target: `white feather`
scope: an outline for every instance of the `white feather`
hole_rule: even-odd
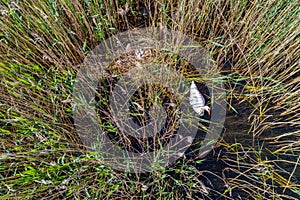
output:
[[[205,99],[198,89],[194,82],[195,81],[192,81],[190,89],[190,96],[189,100],[190,104],[195,112],[202,116],[204,115],[204,110],[206,110],[210,115],[209,107],[207,106],[205,106]]]

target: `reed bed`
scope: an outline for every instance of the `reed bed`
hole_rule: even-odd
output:
[[[0,199],[115,199],[119,198],[166,199],[300,199],[300,170],[299,163],[300,141],[300,102],[299,93],[300,75],[299,71],[300,49],[300,6],[297,0],[283,1],[238,1],[234,0],[226,1],[186,1],[150,1],[146,0],[136,1],[56,0],[34,1],[29,0],[19,1],[4,0],[0,4],[0,76],[1,80],[0,97]],[[226,86],[227,116],[223,135],[215,147],[205,159],[198,159],[196,155],[178,160],[172,167],[141,175],[115,171],[92,152],[87,150],[76,133],[72,117],[72,93],[77,71],[85,56],[103,40],[119,32],[147,26],[165,27],[182,32],[200,43],[212,56],[214,67],[218,68],[222,75],[220,79]]]

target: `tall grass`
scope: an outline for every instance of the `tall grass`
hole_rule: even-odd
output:
[[[81,1],[77,0],[15,1],[4,0],[0,4],[0,76],[1,80],[0,117],[0,197],[4,199],[18,198],[23,199],[47,198],[106,199],[120,198],[195,199],[299,199],[300,193],[299,181],[300,121],[299,79],[300,41],[299,35],[300,19],[300,6],[297,0],[285,1],[186,1]],[[222,72],[222,79],[228,90],[227,96],[228,112],[224,134],[216,146],[205,161],[194,158],[180,160],[174,166],[141,176],[114,171],[91,152],[86,151],[76,134],[72,119],[71,95],[76,73],[86,54],[106,38],[118,32],[144,26],[165,26],[171,29],[178,30],[198,41],[212,55],[214,65]]]

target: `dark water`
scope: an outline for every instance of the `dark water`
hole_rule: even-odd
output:
[[[195,198],[214,199],[256,199],[247,193],[246,189],[237,187],[221,196],[228,188],[225,181],[238,177],[238,182],[244,181],[244,183],[261,188],[264,187],[263,183],[254,181],[252,176],[257,173],[261,173],[265,170],[263,166],[253,167],[255,164],[258,165],[259,160],[267,160],[271,161],[280,159],[293,161],[296,162],[297,156],[286,155],[279,158],[271,153],[277,147],[271,146],[266,138],[284,133],[284,132],[293,131],[287,128],[282,128],[264,131],[260,136],[254,137],[251,132],[248,132],[251,128],[250,120],[248,118],[253,110],[250,104],[244,103],[239,105],[238,100],[233,100],[232,105],[238,113],[232,110],[228,110],[224,126],[224,130],[219,142],[205,158],[201,163],[197,163],[198,145],[203,139],[206,133],[203,131],[199,131],[193,145],[186,151],[185,156],[181,161],[185,163],[188,162],[204,173],[199,178],[210,191],[209,195],[202,192],[194,194]],[[273,168],[269,170],[274,170],[283,177],[288,180],[291,173],[296,165],[285,162],[274,162],[269,163]],[[274,183],[270,180],[265,181],[269,186],[273,187],[274,193],[283,194],[283,187]],[[151,184],[155,178],[150,174],[143,174],[140,178]],[[294,183],[299,184],[299,168],[297,168],[291,180]],[[300,196],[286,188],[284,195],[300,199]],[[132,142],[131,145],[135,150],[142,151],[146,150],[140,149],[136,142]],[[181,175],[170,170],[170,176],[180,179]],[[149,186],[148,192],[152,192],[153,186]],[[236,144],[236,149],[229,149],[230,144],[232,148]],[[138,123],[144,120],[135,118]],[[202,117],[209,120],[209,115]],[[169,168],[173,167],[177,168],[181,166],[170,166]],[[270,198],[266,193],[264,198]],[[208,126],[208,123],[203,123],[204,126]],[[107,111],[105,107],[99,108]],[[239,175],[239,173],[245,173],[245,175]],[[116,135],[111,139],[118,137]],[[176,189],[180,191],[181,187]],[[206,99],[207,103],[210,100]],[[170,188],[172,191],[174,188]],[[148,106],[151,107],[150,103]],[[132,109],[135,110],[134,106]]]

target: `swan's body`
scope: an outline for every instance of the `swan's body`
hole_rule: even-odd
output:
[[[190,98],[189,100],[191,105],[195,112],[201,116],[205,115],[204,114],[204,111],[207,111],[210,116],[210,108],[207,106],[205,106],[205,99],[198,89],[194,82],[195,81],[192,81],[190,89]]]

